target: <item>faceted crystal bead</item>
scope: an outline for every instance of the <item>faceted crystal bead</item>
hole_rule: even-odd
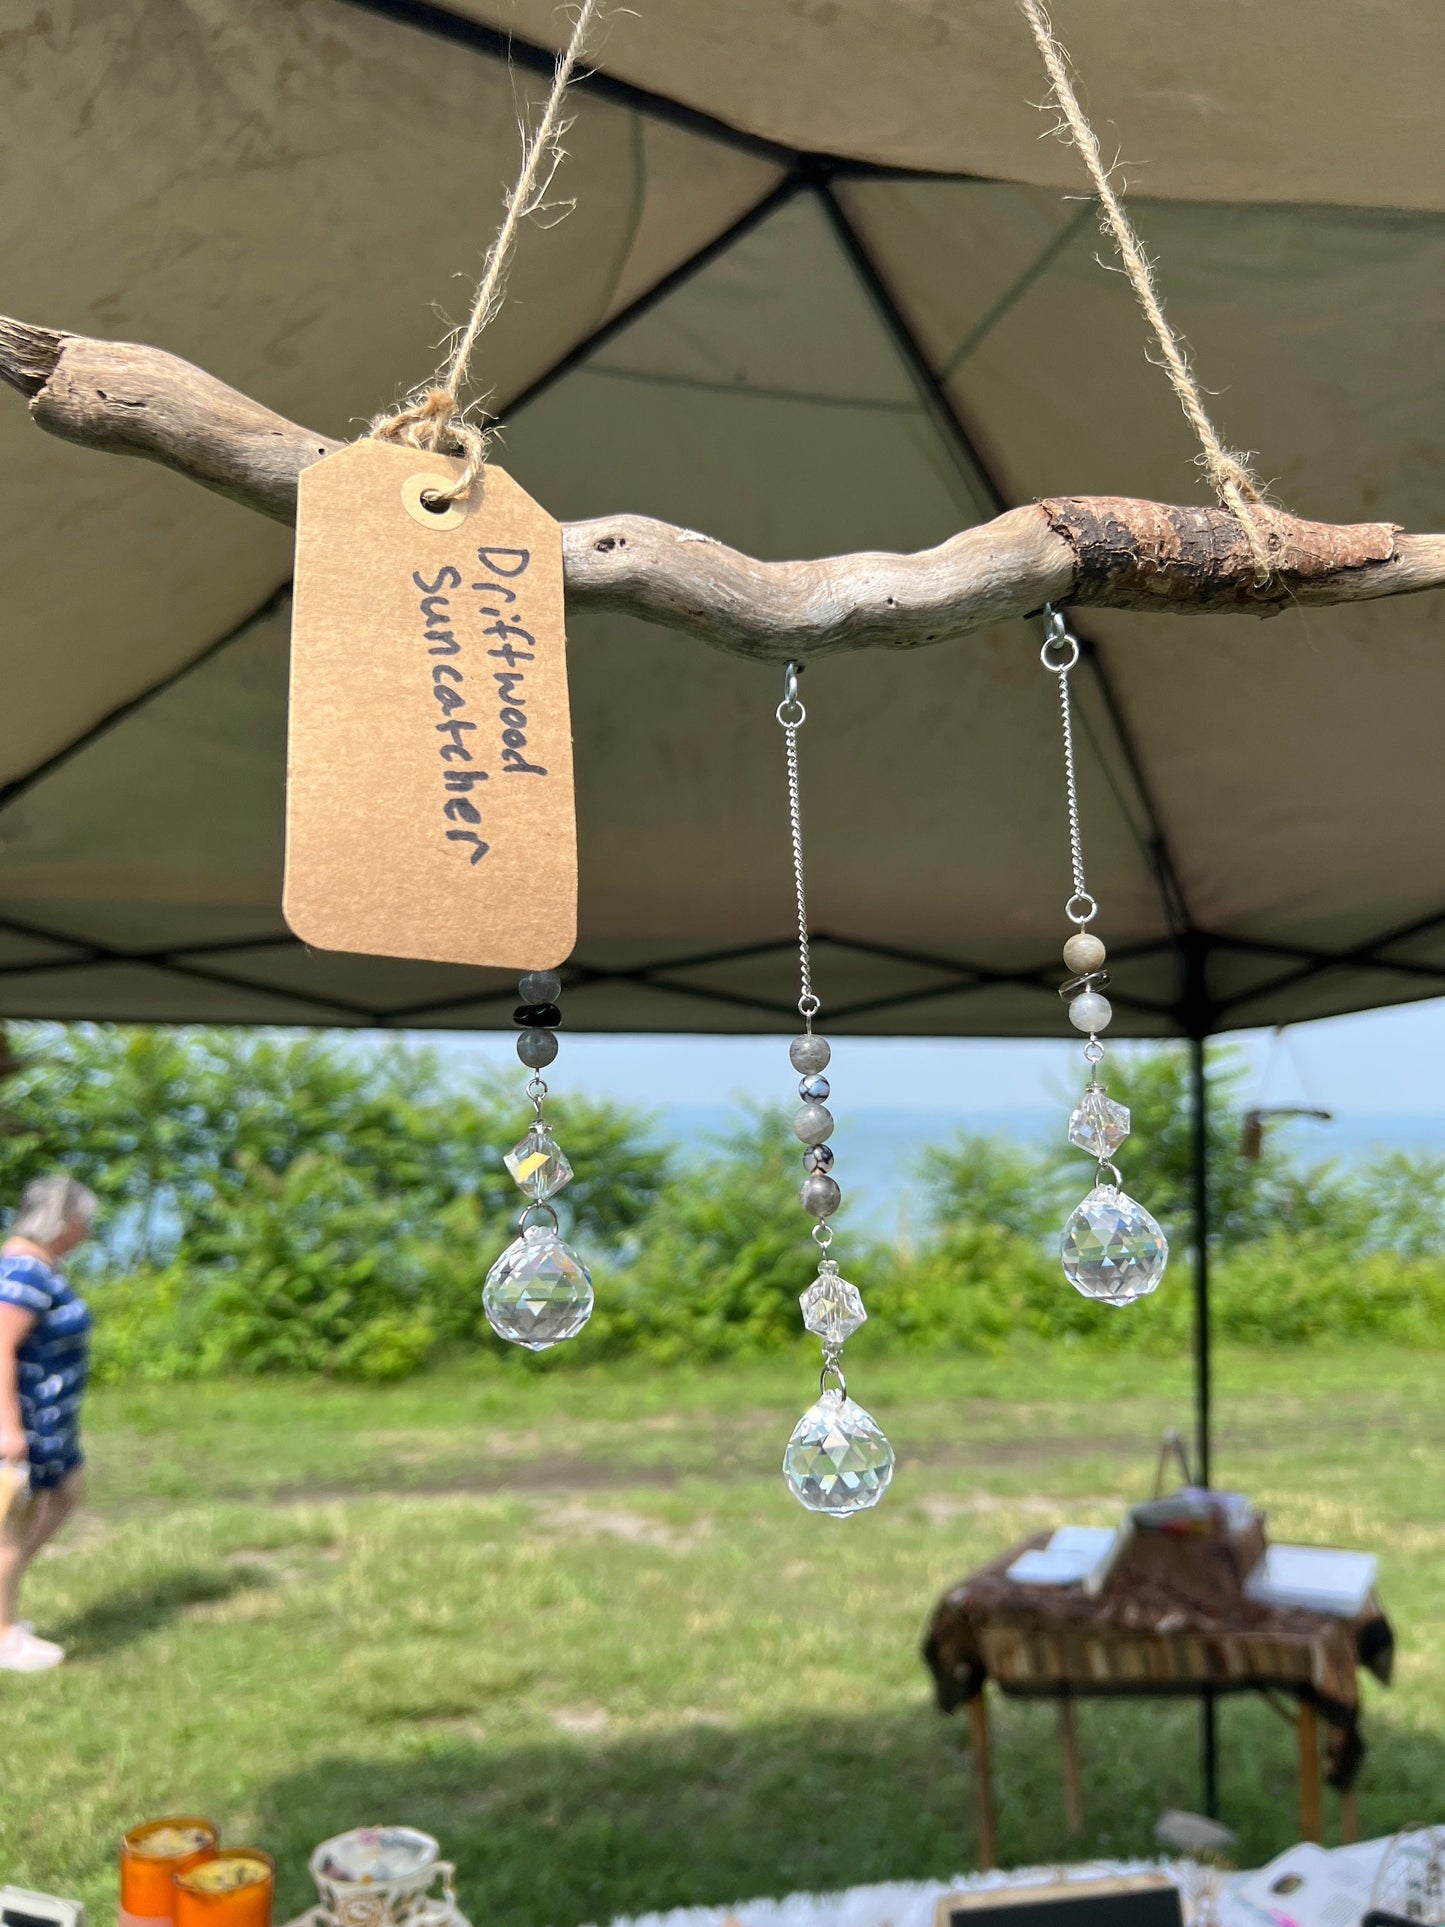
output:
[[[579,1256],[547,1225],[531,1225],[504,1251],[489,1271],[483,1293],[483,1306],[490,1325],[500,1337],[538,1352],[579,1333],[589,1318],[595,1301],[589,1273]]]
[[[1089,1298],[1118,1306],[1154,1292],[1164,1274],[1168,1253],[1167,1241],[1159,1225],[1141,1205],[1113,1185],[1100,1183],[1082,1201],[1068,1221],[1063,1234],[1061,1254],[1065,1274],[1076,1289]]]
[[[1127,1107],[1109,1098],[1101,1087],[1090,1084],[1068,1122],[1068,1142],[1100,1160],[1110,1159],[1129,1135],[1131,1126],[1130,1112]]]
[[[552,1137],[545,1124],[538,1122],[531,1126],[524,1137],[504,1159],[505,1166],[521,1190],[534,1202],[544,1202],[570,1182],[574,1174],[571,1165]]]
[[[841,1346],[868,1318],[858,1289],[839,1275],[835,1264],[825,1260],[816,1279],[799,1297],[805,1328],[820,1337],[829,1348]]]
[[[869,1508],[880,1500],[892,1479],[894,1451],[872,1417],[839,1390],[830,1387],[800,1419],[785,1449],[783,1468],[785,1479],[794,1496],[808,1509],[837,1518]]]

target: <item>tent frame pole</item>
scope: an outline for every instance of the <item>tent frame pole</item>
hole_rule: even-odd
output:
[[[1190,1036],[1191,1161],[1194,1327],[1195,1413],[1194,1478],[1199,1485],[1209,1486],[1212,1469],[1212,1369],[1209,1289],[1210,1200],[1208,1182],[1208,1090],[1206,1041],[1202,1032]],[[1202,1807],[1207,1817],[1218,1818],[1217,1751],[1217,1705],[1214,1693],[1206,1688],[1200,1703],[1200,1768]]]

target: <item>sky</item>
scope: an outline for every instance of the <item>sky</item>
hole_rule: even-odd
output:
[[[1253,1103],[1320,1105],[1340,1117],[1445,1116],[1445,999],[1293,1026],[1277,1048],[1266,1030],[1234,1034],[1257,1068]],[[1078,1040],[875,1039],[846,1037],[834,1041],[834,1106],[843,1101],[852,1112],[878,1110],[934,1111],[953,1117],[1045,1110],[1078,1068]],[[781,1037],[615,1036],[564,1033],[561,1053],[548,1078],[555,1090],[571,1089],[650,1109],[723,1105],[739,1097],[775,1103],[791,1099],[795,1085]],[[511,1036],[455,1033],[425,1038],[457,1061],[472,1056],[502,1068],[517,1068]]]

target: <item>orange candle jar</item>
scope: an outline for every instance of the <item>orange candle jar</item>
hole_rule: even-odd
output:
[[[120,1927],[134,1927],[141,1922],[173,1922],[175,1914],[175,1875],[207,1860],[217,1852],[219,1835],[213,1823],[196,1817],[175,1817],[148,1822],[133,1829],[125,1835],[120,1848]]]
[[[271,1856],[256,1848],[226,1848],[176,1877],[175,1927],[271,1927],[275,1864]]]

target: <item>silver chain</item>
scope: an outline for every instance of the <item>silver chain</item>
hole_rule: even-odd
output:
[[[806,1029],[811,1035],[813,1019],[822,1006],[812,987],[810,943],[806,899],[797,740],[798,731],[806,719],[806,710],[798,696],[798,680],[803,665],[789,661],[785,673],[785,694],[775,713],[785,733],[788,803],[797,914],[800,982],[798,1008],[804,1019]]]
[[[1069,684],[1069,674],[1079,661],[1080,651],[1078,641],[1069,631],[1062,615],[1050,605],[1045,605],[1049,628],[1039,654],[1043,665],[1057,677],[1063,742],[1073,892],[1065,907],[1066,916],[1083,928],[1097,912],[1096,902],[1087,889],[1082,848]]]

